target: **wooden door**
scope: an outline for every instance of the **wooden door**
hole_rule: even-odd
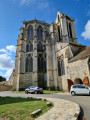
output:
[[[73,81],[69,79],[67,80],[68,82],[68,90],[70,93],[70,89],[72,85],[74,85]]]
[[[84,86],[85,85],[89,85],[88,77],[85,77],[83,81]]]

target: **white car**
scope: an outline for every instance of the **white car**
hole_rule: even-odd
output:
[[[90,95],[90,87],[84,85],[78,84],[80,85],[72,85],[71,88],[70,92],[72,96],[79,94],[84,95]]]
[[[29,93],[33,93],[38,94],[39,93],[43,93],[43,89],[37,86],[30,86],[29,88],[25,89],[25,93],[28,94]]]

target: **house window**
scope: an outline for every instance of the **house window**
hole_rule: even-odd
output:
[[[27,33],[27,38],[28,40],[32,40],[33,38],[33,26],[30,25],[28,28]]]
[[[26,64],[25,69],[26,67],[26,72],[33,72],[33,61],[32,54],[29,54],[26,59]]]
[[[64,65],[64,61],[61,56],[60,58],[59,56],[58,61],[58,76],[60,76],[65,75],[65,70]]]
[[[41,26],[39,26],[37,30],[37,38],[38,40],[42,40],[43,38],[43,32],[42,34],[43,31]]]
[[[26,46],[26,52],[30,52],[33,51],[33,44],[29,41]]]

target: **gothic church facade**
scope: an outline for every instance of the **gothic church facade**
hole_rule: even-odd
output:
[[[12,73],[9,80],[9,84],[12,85],[14,90],[21,90],[33,85],[33,86],[37,86],[37,85],[44,88],[45,89],[51,89],[68,90],[69,84],[69,80],[70,80],[74,83],[77,78],[83,81],[86,76],[88,79],[88,83],[89,85],[90,77],[90,51],[89,53],[90,47],[88,47],[78,44],[75,26],[75,20],[66,15],[63,14],[58,11],[57,14],[56,21],[55,23],[53,22],[50,24],[35,19],[30,21],[25,21],[24,20],[23,25],[20,29],[21,33],[19,34],[17,42],[16,57],[15,64],[15,68]]]

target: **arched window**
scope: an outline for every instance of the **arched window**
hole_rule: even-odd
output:
[[[38,72],[43,72],[43,54],[39,54],[38,57]]]
[[[43,50],[43,46],[41,42],[39,42],[37,46],[37,50],[38,52],[42,52]]]
[[[61,40],[61,33],[59,25],[58,27],[58,38],[60,42]]]
[[[26,72],[33,72],[33,61],[32,54],[29,54],[26,59],[26,64],[25,69],[26,67]]]
[[[46,53],[44,56],[44,62],[43,66],[44,64],[43,68],[43,72],[46,72],[47,68],[46,63]]]
[[[72,38],[72,33],[71,24],[69,22],[69,32],[70,36],[68,37]]]
[[[60,21],[59,14],[58,16],[58,23]]]
[[[26,52],[30,52],[33,51],[33,44],[29,41],[26,46]]]
[[[63,58],[61,61],[61,71],[62,75],[65,75],[65,71],[64,64]]]
[[[28,28],[27,33],[27,39],[29,40],[33,40],[33,26],[30,25]]]
[[[26,72],[30,71],[29,70],[28,68],[29,60],[27,56],[26,60],[26,64],[25,69],[26,67]]]
[[[67,27],[68,35],[71,39],[72,37],[72,32],[71,23],[68,23],[67,21]]]
[[[90,57],[88,61],[89,70],[90,72]]]
[[[27,44],[26,47],[26,52],[29,52],[29,44]]]
[[[67,27],[68,37],[69,35],[69,27],[68,22],[65,23],[67,23]]]
[[[59,60],[58,63],[58,76],[61,76],[61,65]]]
[[[43,32],[42,34],[43,31],[41,26],[39,26],[37,30],[37,38],[38,40],[42,40],[43,38]]]
[[[45,38],[46,40],[49,36],[49,34],[47,30],[45,34]]]
[[[59,57],[58,60],[58,76],[66,75],[65,74],[64,62],[62,58],[63,57]]]

